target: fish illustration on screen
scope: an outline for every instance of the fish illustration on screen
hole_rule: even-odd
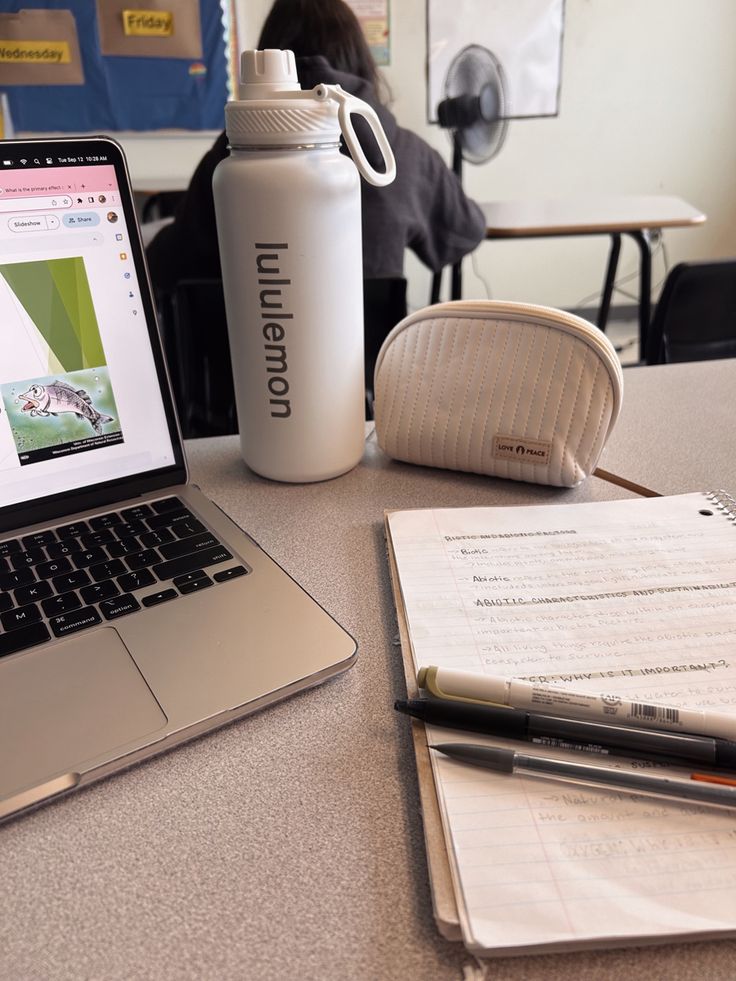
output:
[[[33,417],[43,417],[56,416],[65,412],[73,412],[78,418],[87,420],[97,435],[102,435],[102,424],[114,421],[113,417],[100,412],[93,406],[90,397],[84,389],[77,389],[65,382],[56,380],[47,385],[35,384],[19,396],[19,400],[25,400],[21,410]]]

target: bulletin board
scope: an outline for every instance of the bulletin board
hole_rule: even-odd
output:
[[[503,118],[514,119],[557,115],[559,107],[564,17],[564,0],[439,0],[427,0],[428,62],[428,118],[430,122],[437,122],[437,106],[445,96],[445,82],[456,58],[471,45],[485,48],[499,65],[505,81]]]
[[[163,129],[214,130],[223,129],[232,54],[226,11],[222,0],[0,0],[0,91],[5,93],[14,129],[19,132],[89,132],[154,131]]]

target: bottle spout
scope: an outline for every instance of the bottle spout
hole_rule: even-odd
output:
[[[302,91],[298,80],[294,54],[291,50],[268,49],[264,50],[246,50],[241,53],[241,80],[239,88],[239,100],[255,100],[267,98],[273,93],[281,91]]]

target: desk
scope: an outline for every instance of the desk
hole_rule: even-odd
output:
[[[707,216],[677,197],[663,196],[580,196],[568,198],[481,203],[486,219],[486,239],[501,239],[596,235],[610,235],[611,245],[597,325],[605,331],[619,258],[622,233],[630,236],[638,245],[640,256],[639,295],[639,344],[640,358],[645,349],[645,340],[651,313],[651,232],[667,228],[691,226],[703,223]]]
[[[0,828],[0,977],[13,981],[286,981],[461,981],[463,966],[473,963],[462,947],[439,937],[432,916],[414,759],[408,722],[392,710],[393,699],[405,691],[383,540],[383,508],[566,502],[626,497],[628,492],[594,478],[569,491],[420,468],[388,461],[369,438],[363,462],[349,474],[324,484],[298,486],[270,483],[252,476],[239,458],[237,436],[189,442],[192,476],[358,637],[360,652],[355,667],[332,681]],[[732,405],[736,360],[627,370],[623,414],[602,465],[625,464],[638,479],[670,492],[696,490],[705,485],[736,486],[736,456],[720,405]],[[516,958],[493,962],[493,981],[558,981],[644,977],[683,981],[736,978],[736,942],[718,942]],[[659,414],[679,440],[677,454],[646,438],[649,424],[659,437]],[[708,436],[708,454],[685,437],[694,427],[698,438]]]

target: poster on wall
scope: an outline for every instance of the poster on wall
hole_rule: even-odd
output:
[[[348,4],[356,15],[360,23],[367,40],[376,64],[380,66],[390,65],[390,49],[389,0],[347,0]]]
[[[449,81],[465,77],[474,79],[489,65],[493,65],[494,84],[500,84],[504,91],[498,95],[502,118],[513,119],[558,115],[565,0],[427,0],[428,57],[428,121],[437,123],[437,106],[445,98]]]
[[[232,87],[231,54],[222,0],[0,0],[0,90],[5,92],[16,131],[25,133],[64,132],[80,133],[170,130],[221,130],[224,125],[224,107]]]

